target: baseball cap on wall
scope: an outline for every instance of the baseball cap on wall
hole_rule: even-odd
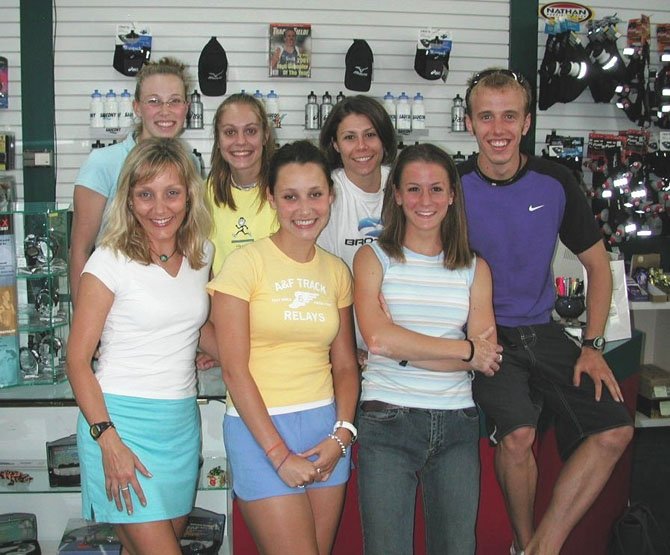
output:
[[[198,74],[199,84],[202,94],[209,96],[221,96],[225,94],[227,89],[226,74],[228,66],[228,62],[225,50],[214,35],[204,47],[200,55],[198,65]]]
[[[431,53],[427,50],[417,48],[415,53],[414,68],[418,75],[427,80],[437,80],[443,77],[445,70],[448,71],[448,63],[449,57],[441,54],[435,54]]]
[[[373,61],[374,57],[371,49],[366,41],[361,39],[355,39],[347,52],[345,59],[345,71],[344,84],[347,89],[355,91],[366,92],[370,90],[372,78]]]

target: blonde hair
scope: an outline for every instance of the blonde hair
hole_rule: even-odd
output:
[[[183,84],[184,99],[188,101],[188,92],[190,79],[187,70],[187,66],[175,58],[169,57],[164,57],[156,62],[147,62],[143,64],[136,76],[136,84],[134,97],[136,102],[140,102],[143,83],[148,78],[154,75],[173,75],[179,78]],[[137,124],[135,132],[137,137],[141,136],[143,129],[143,124],[141,120]]]
[[[126,159],[120,175],[118,189],[110,207],[109,217],[100,244],[123,254],[132,260],[148,265],[152,262],[148,239],[144,230],[131,210],[132,193],[135,186],[151,181],[169,168],[175,170],[180,180],[187,187],[186,215],[177,233],[177,250],[185,256],[193,269],[202,268],[206,264],[204,248],[212,227],[212,218],[204,196],[204,186],[191,157],[180,140],[173,138],[149,138],[136,145],[131,151]]]

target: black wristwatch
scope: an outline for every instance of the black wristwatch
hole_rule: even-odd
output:
[[[598,351],[603,352],[606,344],[606,339],[602,336],[597,336],[591,339],[582,339],[582,347],[588,347]]]
[[[99,438],[107,429],[116,427],[111,421],[105,421],[101,422],[95,423],[90,426],[90,434],[94,440],[98,440]]]

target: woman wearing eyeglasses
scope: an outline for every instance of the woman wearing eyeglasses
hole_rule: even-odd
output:
[[[74,211],[71,238],[70,267],[72,299],[76,299],[81,272],[95,245],[104,222],[104,213],[116,194],[117,182],[123,163],[135,144],[150,137],[165,138],[174,138],[182,132],[188,108],[187,96],[188,82],[185,65],[173,58],[165,57],[156,62],[145,63],[136,76],[136,87],[133,105],[135,115],[139,121],[135,129],[123,142],[101,149],[92,151],[80,169],[75,182],[74,197]]]

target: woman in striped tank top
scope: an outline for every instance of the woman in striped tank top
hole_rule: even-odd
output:
[[[360,248],[354,261],[356,315],[369,350],[368,364],[363,371],[361,403],[359,409],[359,490],[366,555],[412,553],[415,497],[418,484],[422,486],[428,554],[467,554],[475,552],[475,524],[479,493],[478,412],[472,398],[471,380],[474,370],[493,376],[502,358],[502,349],[497,343],[492,301],[491,275],[487,263],[469,249],[461,185],[453,162],[446,152],[431,144],[421,144],[402,150],[387,181],[382,216],[384,228],[378,242]]]

